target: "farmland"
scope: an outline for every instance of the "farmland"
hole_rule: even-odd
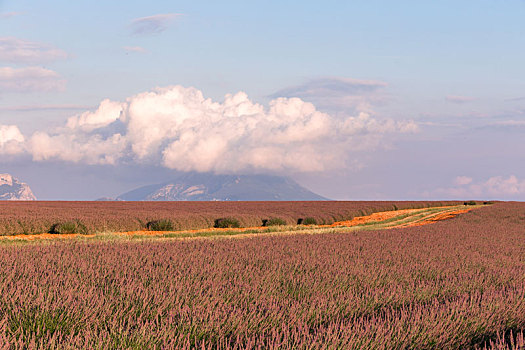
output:
[[[0,201],[0,235],[35,234],[47,232],[57,223],[80,221],[86,228],[86,233],[133,231],[144,229],[150,220],[168,219],[173,222],[175,230],[208,228],[213,227],[215,220],[224,217],[236,217],[243,227],[261,225],[262,220],[279,217],[289,224],[296,224],[299,218],[314,217],[319,224],[329,224],[335,221],[343,220],[380,211],[411,208],[422,208],[434,206],[459,204],[459,202],[346,202],[327,201],[307,202],[66,202],[12,202]]]
[[[13,347],[132,348],[284,348],[346,348],[367,349],[416,348],[420,349],[463,348],[520,348],[524,346],[525,312],[525,203],[495,203],[431,225],[391,229],[324,233],[312,235],[259,235],[236,239],[201,239],[197,240],[147,239],[127,241],[54,241],[36,244],[0,246],[0,291],[3,297],[0,307],[0,344]],[[368,209],[349,208],[344,210],[370,210],[384,204],[371,202]]]
[[[288,225],[285,220],[278,218],[263,221],[264,226],[241,227],[240,222],[234,218],[219,219],[213,227],[198,229],[175,230],[171,220],[150,221],[143,230],[135,231],[91,233],[86,232],[85,228],[74,222],[70,222],[62,225],[53,225],[53,231],[49,233],[21,234],[11,235],[0,235],[0,243],[8,241],[28,241],[74,239],[97,240],[160,238],[170,238],[183,239],[221,237],[225,236],[243,238],[251,235],[272,234],[284,235],[289,234],[312,234],[346,232],[357,230],[365,230],[384,229],[425,225],[452,218],[463,213],[482,207],[484,205],[461,205],[408,209],[403,209],[375,212],[369,215],[355,217],[349,220],[337,221],[330,224],[317,224],[316,218],[308,217],[296,224]]]

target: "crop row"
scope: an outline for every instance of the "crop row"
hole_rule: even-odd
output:
[[[281,236],[266,236],[232,240],[226,239],[178,241],[102,242],[72,242],[0,247],[0,344],[14,348],[75,348],[276,349],[348,348],[355,349],[432,349],[523,348],[525,324],[525,204],[498,203],[428,226],[380,231],[363,231],[340,234]]]
[[[423,202],[419,201],[381,202],[354,202],[332,201],[302,202],[44,202],[0,202],[0,235],[33,234],[48,232],[59,225],[76,223],[81,226],[83,233],[91,233],[141,230],[148,227],[148,223],[160,220],[169,220],[174,230],[209,228],[216,225],[216,220],[223,218],[235,218],[241,227],[259,226],[266,220],[281,220],[287,224],[295,224],[307,218],[320,224],[329,224],[335,221],[351,219],[356,216],[367,215],[375,212],[389,210],[460,204],[459,202]]]

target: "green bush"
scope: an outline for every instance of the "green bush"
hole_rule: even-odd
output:
[[[217,228],[240,228],[241,226],[239,220],[230,217],[228,218],[220,218],[215,220],[214,227]]]
[[[154,231],[172,231],[174,230],[174,226],[171,220],[166,219],[162,219],[160,220],[156,220],[150,221],[146,224],[146,228],[149,230]]]
[[[315,218],[311,217],[308,217],[306,218],[302,221],[303,226],[304,225],[317,225],[317,220]]]
[[[280,218],[272,218],[267,221],[265,226],[278,226],[285,225],[287,224],[285,220]]]
[[[79,221],[67,221],[69,222],[57,223],[52,225],[49,231],[49,233],[54,234],[88,234],[88,230],[86,226]]]
[[[475,201],[471,200],[472,201],[468,201],[464,202],[464,205],[476,205],[477,203]]]

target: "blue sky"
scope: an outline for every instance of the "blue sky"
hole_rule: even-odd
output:
[[[115,1],[111,2],[65,1],[17,1],[0,1],[0,159],[3,169],[29,183],[39,199],[87,199],[116,195],[137,186],[167,180],[175,171],[266,172],[288,175],[322,195],[339,199],[389,199],[478,198],[525,199],[525,23],[525,1],[357,1],[353,2],[265,1],[191,1]],[[283,137],[261,141],[258,131],[249,129],[254,122],[265,126]],[[236,119],[241,130],[234,138],[220,133]],[[150,111],[149,107],[174,96],[178,96],[168,109]],[[182,108],[191,115],[179,123],[168,118]],[[204,137],[211,132],[210,142],[188,141],[189,135]],[[169,133],[155,134],[154,124],[169,126]],[[289,101],[295,98],[314,105],[315,113],[301,104]],[[106,98],[114,104],[111,110],[98,109]],[[224,95],[242,92],[248,96],[229,100]],[[145,145],[141,140],[146,135],[159,142]],[[265,152],[276,153],[273,163],[264,158]],[[145,92],[154,92],[154,100],[144,100]],[[221,106],[207,106],[207,97]],[[198,152],[200,159],[186,155],[190,151]],[[132,106],[147,108],[136,113]],[[202,92],[203,100],[195,96],[195,91]],[[231,116],[231,104],[237,104]],[[86,190],[85,183],[96,189]]]

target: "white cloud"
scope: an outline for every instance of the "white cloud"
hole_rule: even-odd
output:
[[[492,177],[485,181],[481,181],[475,182],[470,178],[462,176],[456,178],[455,183],[455,187],[437,189],[430,194],[434,195],[445,196],[448,198],[460,198],[464,199],[471,198],[494,198],[501,199],[512,198],[524,195],[525,193],[525,179],[518,179],[515,175],[511,175],[506,178],[503,176],[498,176]]]
[[[0,61],[12,63],[38,64],[67,58],[68,56],[66,52],[47,44],[29,41],[12,37],[0,37]]]
[[[95,112],[87,112],[68,118],[66,126],[71,129],[79,129],[83,131],[91,131],[98,128],[104,127],[118,120],[123,110],[123,104],[106,99],[101,102],[98,108]]]
[[[57,73],[51,70],[39,67],[11,68],[13,67],[0,67],[0,92],[8,93],[11,92],[23,92],[46,91],[59,91],[64,89],[65,85],[65,80],[60,77]]]
[[[151,16],[143,17],[135,19],[131,22],[130,26],[133,34],[140,35],[144,35],[155,34],[160,33],[166,30],[172,21],[176,18],[182,16],[182,14],[174,13],[169,13],[165,14],[159,14]]]
[[[372,149],[379,146],[387,134],[408,133],[417,131],[417,125],[410,121],[379,120],[365,113],[341,119],[318,111],[313,104],[305,102],[298,98],[278,98],[271,101],[268,108],[253,102],[242,92],[232,95],[226,95],[222,103],[204,97],[200,90],[178,86],[172,86],[138,94],[129,98],[124,102],[102,101],[97,110],[76,115],[68,119],[66,126],[52,132],[36,132],[27,143],[27,148],[35,160],[42,161],[52,159],[93,164],[114,164],[120,162],[137,162],[155,164],[182,171],[210,171],[218,173],[253,172],[281,172],[286,171],[307,172],[346,167],[353,164],[352,152]]]
[[[26,140],[20,131],[17,126],[11,125],[0,125],[0,155],[5,154],[15,154],[19,153],[23,151],[23,142]]]
[[[80,133],[74,134],[75,133],[68,134],[67,131],[62,133],[50,135],[44,132],[38,132],[34,133],[28,142],[28,148],[35,161],[42,161],[56,159],[77,163],[81,162],[89,164],[115,164],[122,155],[126,145],[125,141],[121,135],[117,133],[105,138],[99,134],[88,135]]]

